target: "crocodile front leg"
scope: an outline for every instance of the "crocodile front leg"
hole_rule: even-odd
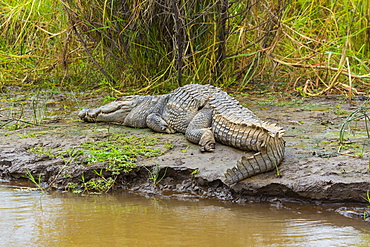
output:
[[[186,130],[185,135],[187,139],[191,142],[198,144],[200,147],[200,151],[204,152],[205,151],[215,151],[215,140],[214,135],[211,129],[213,108],[207,107],[203,107],[194,117],[189,124]]]
[[[146,123],[149,128],[157,132],[172,134],[170,133],[176,133],[176,131],[167,124],[167,123],[162,117],[159,113],[152,113],[148,115],[146,119]]]

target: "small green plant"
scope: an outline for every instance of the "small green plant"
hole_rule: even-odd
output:
[[[195,175],[199,174],[200,170],[199,172],[199,169],[194,170],[191,174],[192,176],[196,176]]]
[[[10,131],[12,131],[17,130],[22,128],[18,121],[15,123],[16,124],[5,126],[4,128]]]
[[[351,130],[350,127],[351,123],[354,122],[362,120],[364,121],[365,128],[366,132],[368,138],[370,138],[370,133],[368,123],[370,120],[370,116],[367,114],[368,108],[364,106],[368,103],[366,101],[362,106],[358,108],[350,114],[349,115],[343,123],[340,130],[339,135],[339,144],[338,153],[340,153],[342,149],[345,149],[349,147],[353,148],[355,150],[360,151],[356,153],[356,157],[363,158],[365,153],[365,148],[366,144],[364,142],[363,144],[357,143],[348,143],[348,138],[345,138],[345,134],[348,130],[354,134],[355,133],[352,128]],[[369,172],[370,170],[370,163],[369,165]],[[347,143],[344,142],[347,141]]]
[[[79,189],[77,189],[79,186],[79,184],[77,183],[70,182],[67,184],[68,190],[70,190],[74,193],[82,193],[83,191]]]
[[[47,108],[46,105],[46,101],[40,103],[37,99],[36,101],[33,97],[31,104],[32,111],[33,115],[33,122],[37,124],[41,123],[44,119],[46,115]]]
[[[103,103],[106,104],[113,101],[117,99],[116,97],[110,96],[109,95],[107,96],[103,99]]]
[[[167,171],[167,167],[166,167],[162,176],[160,178],[160,170],[161,170],[159,165],[157,164],[156,164],[151,168],[153,169],[149,169],[145,166],[142,166],[148,171],[149,175],[149,179],[152,180],[153,184],[156,185],[160,183],[165,176]]]
[[[282,176],[279,170],[279,168],[277,164],[277,162],[275,162],[276,174],[279,178],[280,177]]]
[[[19,138],[23,139],[28,138],[38,137],[43,135],[46,133],[40,132],[26,132],[22,134],[18,134]]]
[[[174,148],[174,144],[172,143],[165,143],[167,151],[168,150],[173,149]]]
[[[103,169],[99,169],[101,170],[99,172],[95,170],[93,170],[93,174],[94,173],[99,176],[102,177],[103,175]]]
[[[301,95],[299,96],[306,97],[307,96],[305,92],[305,91],[302,86],[300,86],[296,88],[296,91]]]
[[[63,178],[65,179],[72,178],[72,175],[67,172],[64,172],[62,175]]]
[[[367,190],[367,192],[366,197],[363,197],[363,199],[369,203],[370,203],[370,190]],[[369,216],[370,218],[370,213],[369,211],[365,211],[364,214],[364,219],[368,218]],[[369,207],[370,209],[370,206],[366,206]]]
[[[334,114],[339,116],[340,115],[348,114],[349,113],[345,110],[341,108],[343,107],[340,105],[336,105],[334,110],[333,111]]]
[[[361,150],[360,148],[360,152],[356,154],[358,155],[357,156],[361,159],[362,159],[364,155],[365,145],[366,144],[363,144]]]
[[[102,177],[98,178],[93,178],[84,184],[84,185],[87,190],[91,190],[96,191],[99,193],[108,192],[112,187],[115,182],[115,179],[111,177],[106,178]]]
[[[352,143],[347,143],[345,144],[341,144],[339,147],[337,152],[340,154],[346,154],[344,155],[355,157],[362,158],[364,157],[365,149],[366,144]],[[344,153],[342,151],[344,150],[351,150],[356,153],[352,154]]]
[[[48,149],[44,149],[46,148],[41,146],[36,146],[36,147],[28,149],[27,152],[31,153],[35,153],[37,156],[41,156],[46,155],[50,157],[57,157],[58,155],[56,153],[57,150]]]
[[[367,190],[367,192],[366,197],[363,197],[363,199],[370,203],[370,190]],[[369,205],[369,207],[370,207],[370,206]]]
[[[41,178],[42,174],[40,172],[37,179],[36,181],[36,179],[32,174],[28,168],[27,167],[26,171],[28,179],[37,186],[37,187],[41,192],[45,192],[45,188],[41,186]]]
[[[341,127],[340,132],[339,141],[341,144],[344,143],[345,137],[345,133],[348,128],[349,130],[350,124],[354,121],[358,121],[356,120],[364,119],[366,134],[367,132],[367,137],[370,138],[370,133],[368,123],[370,121],[370,117],[367,113],[368,108],[364,106],[367,104],[365,103],[360,107],[358,108],[350,114],[349,115],[344,122]]]
[[[81,174],[81,180],[82,184],[85,184],[85,175],[83,171]]]
[[[105,193],[109,191],[113,186],[116,180],[117,176],[105,178],[103,175],[103,169],[100,169],[100,171],[93,170],[93,173],[100,177],[96,178],[93,178],[86,182],[85,179],[84,174],[81,175],[82,183],[82,184],[85,189],[85,191],[95,191],[95,193]]]

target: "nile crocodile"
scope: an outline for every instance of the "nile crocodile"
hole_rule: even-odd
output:
[[[276,125],[262,121],[252,112],[219,88],[209,85],[191,84],[178,88],[169,94],[154,96],[125,96],[116,101],[95,109],[84,109],[79,113],[79,117],[86,122],[117,122],[127,126],[142,128],[148,127],[157,132],[170,133],[180,132],[185,134],[188,141],[198,144],[201,151],[215,151],[215,141],[243,150],[254,151],[255,153],[249,157],[243,156],[232,169],[227,169],[225,173],[225,183],[232,184],[257,174],[273,170],[279,165],[284,156],[285,142],[282,138],[284,130]]]

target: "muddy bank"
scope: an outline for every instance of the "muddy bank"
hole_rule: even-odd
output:
[[[116,125],[98,124],[89,124],[78,121],[77,108],[70,111],[68,115],[61,115],[43,119],[42,126],[27,125],[21,128],[9,128],[18,121],[5,125],[10,119],[9,112],[16,109],[9,106],[9,102],[2,101],[0,121],[4,125],[0,131],[0,178],[9,180],[29,178],[28,170],[36,179],[40,177],[40,181],[45,187],[67,190],[83,189],[80,184],[90,181],[114,177],[115,183],[109,189],[124,189],[144,194],[158,194],[163,196],[178,197],[191,196],[223,199],[238,202],[271,200],[275,198],[296,200],[319,203],[326,202],[365,202],[363,198],[370,188],[369,157],[370,147],[363,121],[356,121],[355,135],[346,134],[346,145],[339,147],[338,140],[340,127],[346,117],[364,103],[363,99],[357,99],[356,104],[351,105],[337,98],[297,99],[280,100],[282,99],[265,100],[251,97],[249,99],[241,98],[242,103],[254,111],[263,119],[277,123],[286,129],[286,156],[278,171],[280,175],[275,171],[259,175],[230,186],[224,184],[223,172],[228,168],[233,167],[244,152],[217,143],[215,153],[200,153],[198,147],[186,141],[182,134],[167,135],[155,133],[146,129],[134,129]],[[54,157],[46,152],[42,154],[29,151],[41,147],[45,150],[65,150],[80,143],[106,140],[113,134],[124,134],[128,136],[142,136],[158,138],[163,143],[171,143],[171,147],[158,157],[138,157],[137,166],[130,172],[115,176],[110,172],[104,170],[104,163],[100,162],[90,165],[60,157]],[[96,106],[95,99],[83,102],[85,106]],[[58,107],[59,101],[53,101],[52,108]]]

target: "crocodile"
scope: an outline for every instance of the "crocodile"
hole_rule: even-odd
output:
[[[239,102],[217,87],[210,85],[189,84],[174,90],[168,94],[152,96],[135,95],[129,96],[124,96],[118,100],[95,109],[86,108],[80,111],[78,115],[81,119],[87,122],[114,122],[137,128],[149,128],[157,132],[168,133],[180,132],[185,134],[187,140],[199,145],[200,151],[215,151],[215,141],[242,150],[253,151],[253,155],[243,155],[231,169],[226,169],[224,183],[233,184],[252,176],[276,169],[284,158],[285,142],[282,137],[284,133],[284,129],[274,124],[260,120],[252,111],[245,107],[241,106]]]

